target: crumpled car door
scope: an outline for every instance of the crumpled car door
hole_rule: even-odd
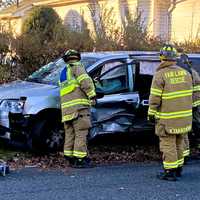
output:
[[[102,74],[98,79],[96,83],[96,90],[97,94],[101,96],[97,101],[97,105],[91,109],[92,117],[92,122],[93,126],[90,131],[90,137],[95,137],[96,135],[114,133],[124,133],[129,131],[133,123],[135,117],[134,113],[137,108],[139,104],[139,96],[137,92],[132,92],[130,87],[133,85],[134,69],[134,63],[130,64],[122,64],[111,69]],[[130,82],[130,78],[132,79]]]

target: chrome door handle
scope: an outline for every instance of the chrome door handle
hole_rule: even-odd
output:
[[[149,106],[149,100],[142,100],[141,105],[145,106]]]

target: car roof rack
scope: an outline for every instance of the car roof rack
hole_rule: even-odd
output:
[[[157,52],[150,52],[148,53],[140,53],[136,54],[138,53],[135,53],[131,54],[133,53],[129,54],[129,57],[133,57],[144,56],[159,56],[159,53]]]
[[[144,53],[136,54],[138,53],[134,54],[129,54],[129,58],[132,59],[134,59],[138,61],[145,61],[154,62],[158,62],[160,61],[159,54],[160,53],[154,52],[150,53]]]

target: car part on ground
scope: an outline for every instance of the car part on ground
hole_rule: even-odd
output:
[[[6,173],[7,175],[10,171],[9,167],[5,161],[1,160],[0,161],[0,173],[2,176],[6,176]]]

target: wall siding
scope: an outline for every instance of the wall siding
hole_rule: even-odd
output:
[[[154,35],[160,37],[164,39],[168,39],[168,15],[169,1],[165,0],[167,1],[159,0],[155,0],[154,3],[154,26],[153,31]]]
[[[153,25],[154,21],[153,19],[154,11],[153,13],[154,9],[154,5],[153,0],[138,0],[137,7],[138,5],[138,11],[141,12],[142,18],[142,22],[144,26],[148,28],[151,33],[153,30]]]
[[[199,30],[200,22],[200,1],[198,0],[187,0],[177,5],[173,13],[172,14],[172,40],[177,40],[181,41],[191,39],[195,39],[196,36],[200,36]]]
[[[106,0],[104,1],[100,1],[100,7],[101,7],[105,9],[113,9],[112,16],[116,21],[116,25],[120,27],[123,19],[124,21],[126,13],[127,11],[132,15],[135,15],[137,8],[137,0]],[[68,21],[70,20],[68,14],[69,12],[73,11],[80,14],[80,16],[82,16],[87,23],[88,27],[92,33],[94,30],[94,22],[92,18],[91,13],[88,6],[90,4],[86,3],[81,3],[77,4],[69,5],[65,6],[55,7],[54,8],[61,18],[66,25],[66,21]]]
[[[188,39],[194,39],[200,36],[200,0],[186,0],[176,5],[171,15],[169,15],[170,4],[171,0],[101,0],[97,0],[101,5],[105,3],[108,8],[113,7],[113,18],[117,21],[117,25],[120,26],[122,22],[126,22],[126,18],[129,14],[134,17],[138,9],[142,14],[142,19],[145,25],[153,35],[162,37],[162,38],[167,40],[171,35],[171,40],[182,41]],[[53,7],[59,15],[65,24],[72,19],[73,21],[72,25],[77,23],[80,24],[81,18],[82,15],[90,30],[94,33],[94,25],[92,17],[90,11],[88,7],[88,1],[82,1],[84,2],[79,1],[79,3],[67,4],[62,3],[62,4]],[[15,13],[20,16],[21,15],[22,17],[11,21],[15,34],[20,34],[21,23],[23,19],[27,14],[27,10],[31,7],[27,7],[26,9],[22,9]],[[169,16],[171,16],[171,26],[169,26]],[[72,11],[77,14],[68,14],[72,12]]]

